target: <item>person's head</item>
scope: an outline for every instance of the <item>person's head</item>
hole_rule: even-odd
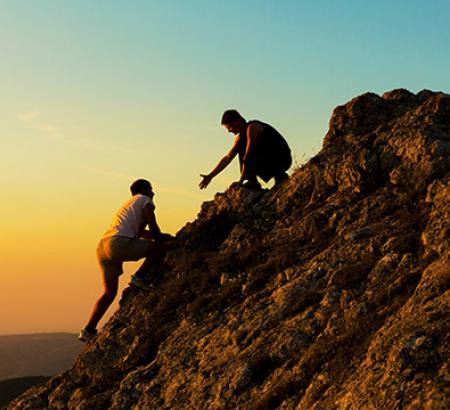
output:
[[[147,180],[143,179],[138,179],[131,184],[130,189],[131,193],[133,196],[139,194],[146,195],[152,197],[154,196],[154,194],[151,183]]]
[[[237,110],[231,109],[224,112],[222,116],[221,123],[227,130],[229,132],[236,134],[240,133],[244,129],[246,125],[246,121]]]

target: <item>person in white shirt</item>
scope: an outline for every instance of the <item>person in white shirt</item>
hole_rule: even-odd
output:
[[[131,279],[131,284],[145,290],[149,289],[144,279],[144,275],[150,266],[160,264],[164,258],[166,250],[171,246],[167,241],[171,239],[171,235],[162,233],[156,221],[155,208],[153,201],[154,193],[149,181],[142,179],[137,179],[130,187],[132,197],[124,203],[122,207],[117,211],[110,226],[101,239],[97,248],[97,258],[103,276],[104,292],[97,301],[87,325],[79,334],[79,339],[85,343],[95,337],[97,333],[97,325],[117,295],[119,277],[123,272],[123,261],[136,261],[142,258],[146,257],[145,261]],[[144,229],[148,226],[149,230]]]

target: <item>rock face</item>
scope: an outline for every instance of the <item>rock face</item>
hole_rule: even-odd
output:
[[[202,206],[198,219],[178,232],[179,245],[167,256],[168,267],[156,277],[157,291],[146,293],[129,287],[123,294],[120,308],[95,341],[80,354],[71,369],[49,381],[45,386],[31,390],[11,404],[9,408],[96,409],[444,409],[450,408],[449,378],[450,190],[450,95],[423,91],[415,95],[405,90],[394,90],[382,96],[367,93],[334,110],[321,152],[293,174],[280,188],[255,193],[235,185]]]

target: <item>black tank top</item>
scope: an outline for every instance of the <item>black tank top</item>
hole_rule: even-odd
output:
[[[281,156],[290,155],[290,149],[286,141],[278,131],[270,125],[257,120],[252,120],[247,123],[247,127],[252,124],[260,124],[263,128],[262,133],[259,135],[254,148],[256,154],[266,157],[267,156],[273,156],[277,157]],[[239,136],[239,157],[243,158],[245,154],[247,143],[247,128],[246,128],[242,135]]]

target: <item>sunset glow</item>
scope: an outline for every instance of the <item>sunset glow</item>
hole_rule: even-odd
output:
[[[288,140],[298,166],[319,151],[333,108],[366,91],[379,93],[396,88],[409,88],[413,93],[425,88],[449,92],[450,3],[443,1],[380,1],[373,4],[357,1],[338,2],[258,1],[231,1],[226,4],[212,1],[62,2],[49,0],[32,2],[16,1],[0,3],[0,47],[3,53],[0,68],[0,137],[1,230],[0,241],[0,334],[65,331],[76,332],[82,327],[102,286],[95,256],[96,245],[116,210],[129,196],[129,184],[136,178],[150,179],[155,191],[156,213],[161,230],[174,234],[198,214],[201,204],[239,178],[237,160],[205,190],[199,191],[200,173],[208,172],[232,145],[232,139],[219,123],[223,110],[236,107],[247,119],[259,118],[275,126]],[[120,281],[125,287],[136,264],[130,263]]]

